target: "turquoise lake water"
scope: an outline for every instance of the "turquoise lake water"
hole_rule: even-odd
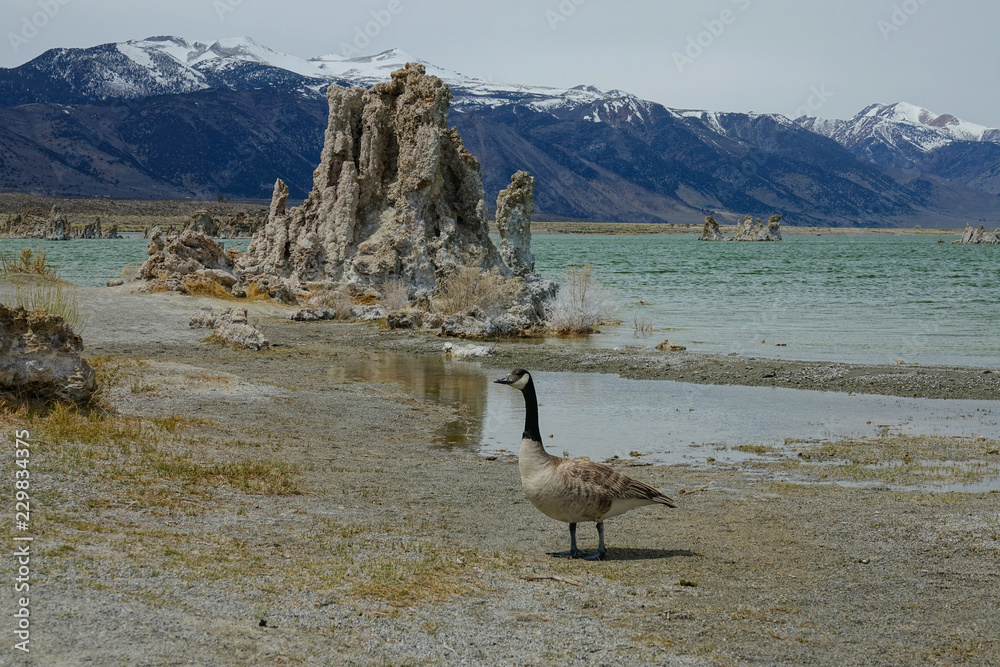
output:
[[[566,265],[592,264],[597,281],[612,292],[621,326],[603,327],[603,333],[584,340],[548,343],[588,346],[653,345],[666,338],[686,345],[689,351],[739,353],[749,356],[870,363],[907,362],[985,366],[1000,366],[1000,298],[1000,247],[951,245],[937,243],[938,236],[827,235],[790,236],[780,243],[699,243],[694,235],[619,236],[535,235],[532,244],[538,272],[559,280]],[[146,242],[142,240],[46,242],[0,239],[0,251],[10,254],[26,246],[44,248],[64,279],[80,285],[97,286],[118,275],[125,263],[145,261]],[[636,321],[658,329],[653,333],[636,334]],[[225,247],[245,247],[246,241],[228,240]]]

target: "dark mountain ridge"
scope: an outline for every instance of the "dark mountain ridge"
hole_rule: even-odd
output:
[[[1000,144],[956,140],[941,144],[918,165],[889,161],[884,165],[802,119],[794,122],[780,115],[675,110],[617,91],[602,91],[587,86],[559,89],[490,83],[426,65],[453,87],[451,118],[469,150],[480,159],[488,202],[508,183],[511,173],[525,168],[536,177],[536,205],[539,217],[618,221],[696,223],[709,214],[719,217],[783,213],[787,224],[963,226],[965,221],[998,222],[1000,169],[981,169],[982,163],[1000,164]],[[396,50],[353,60],[329,55],[308,61],[276,53],[244,37],[203,45],[171,36],[81,49],[55,49],[18,68],[0,70],[0,191],[66,196],[104,196],[138,198],[268,198],[276,177],[287,181],[295,198],[308,193],[321,148],[328,107],[323,92],[328,84],[369,86],[412,58]]]

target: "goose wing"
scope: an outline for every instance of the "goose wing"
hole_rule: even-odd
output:
[[[580,459],[558,459],[560,471],[577,488],[580,495],[588,498],[599,499],[609,505],[616,500],[644,500],[654,503],[663,504],[669,507],[676,507],[672,499],[664,495],[656,488],[621,473],[607,465]]]

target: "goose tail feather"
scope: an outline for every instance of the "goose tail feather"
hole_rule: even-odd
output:
[[[671,508],[676,508],[677,506],[675,502],[671,498],[664,495],[659,495],[651,499],[651,500],[656,503],[665,505]]]

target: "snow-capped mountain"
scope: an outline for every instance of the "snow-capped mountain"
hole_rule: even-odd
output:
[[[583,85],[567,89],[492,82],[468,76],[421,60],[397,48],[369,56],[345,57],[334,54],[305,59],[275,51],[247,37],[222,39],[209,44],[172,36],[159,36],[83,49],[54,49],[17,69],[0,70],[0,106],[45,102],[95,102],[113,99],[131,99],[212,89],[249,90],[267,87],[294,88],[301,94],[321,96],[330,83],[368,87],[390,78],[390,73],[410,62],[417,62],[449,84],[453,92],[452,108],[462,112],[514,104],[566,118],[572,117],[599,122],[645,122],[651,103],[619,90],[604,91]]]
[[[980,192],[1000,188],[1000,169],[969,168],[969,155],[987,166],[993,162],[993,130],[904,107],[872,107],[854,121],[790,120],[778,114],[751,114],[672,109],[619,90],[602,90],[586,85],[563,88],[492,82],[435,66],[394,48],[371,56],[346,58],[335,54],[306,59],[275,51],[244,36],[204,43],[169,35],[81,49],[54,49],[17,68],[0,69],[0,190],[67,196],[100,194],[121,197],[269,197],[276,177],[286,180],[296,198],[307,194],[321,147],[328,112],[324,91],[330,84],[371,87],[408,62],[419,62],[450,85],[453,97],[449,122],[458,127],[467,148],[480,159],[488,202],[518,168],[536,175],[536,212],[541,215],[586,219],[700,223],[703,216],[769,215],[780,211],[789,224],[963,224],[967,218],[990,223],[998,217],[996,200]],[[954,178],[964,185],[925,180],[921,173],[898,179],[845,142],[877,148],[871,134],[892,137],[892,145],[933,150],[942,178]],[[950,147],[971,145],[967,137],[980,137],[979,150],[946,152]],[[961,215],[948,208],[961,201]]]
[[[910,170],[923,161],[932,153],[957,141],[987,142],[1000,143],[1000,130],[965,121],[949,114],[938,115],[926,109],[904,102],[889,105],[872,104],[850,120],[832,120],[804,117],[796,120],[801,126],[833,139],[860,157],[876,164]]]

